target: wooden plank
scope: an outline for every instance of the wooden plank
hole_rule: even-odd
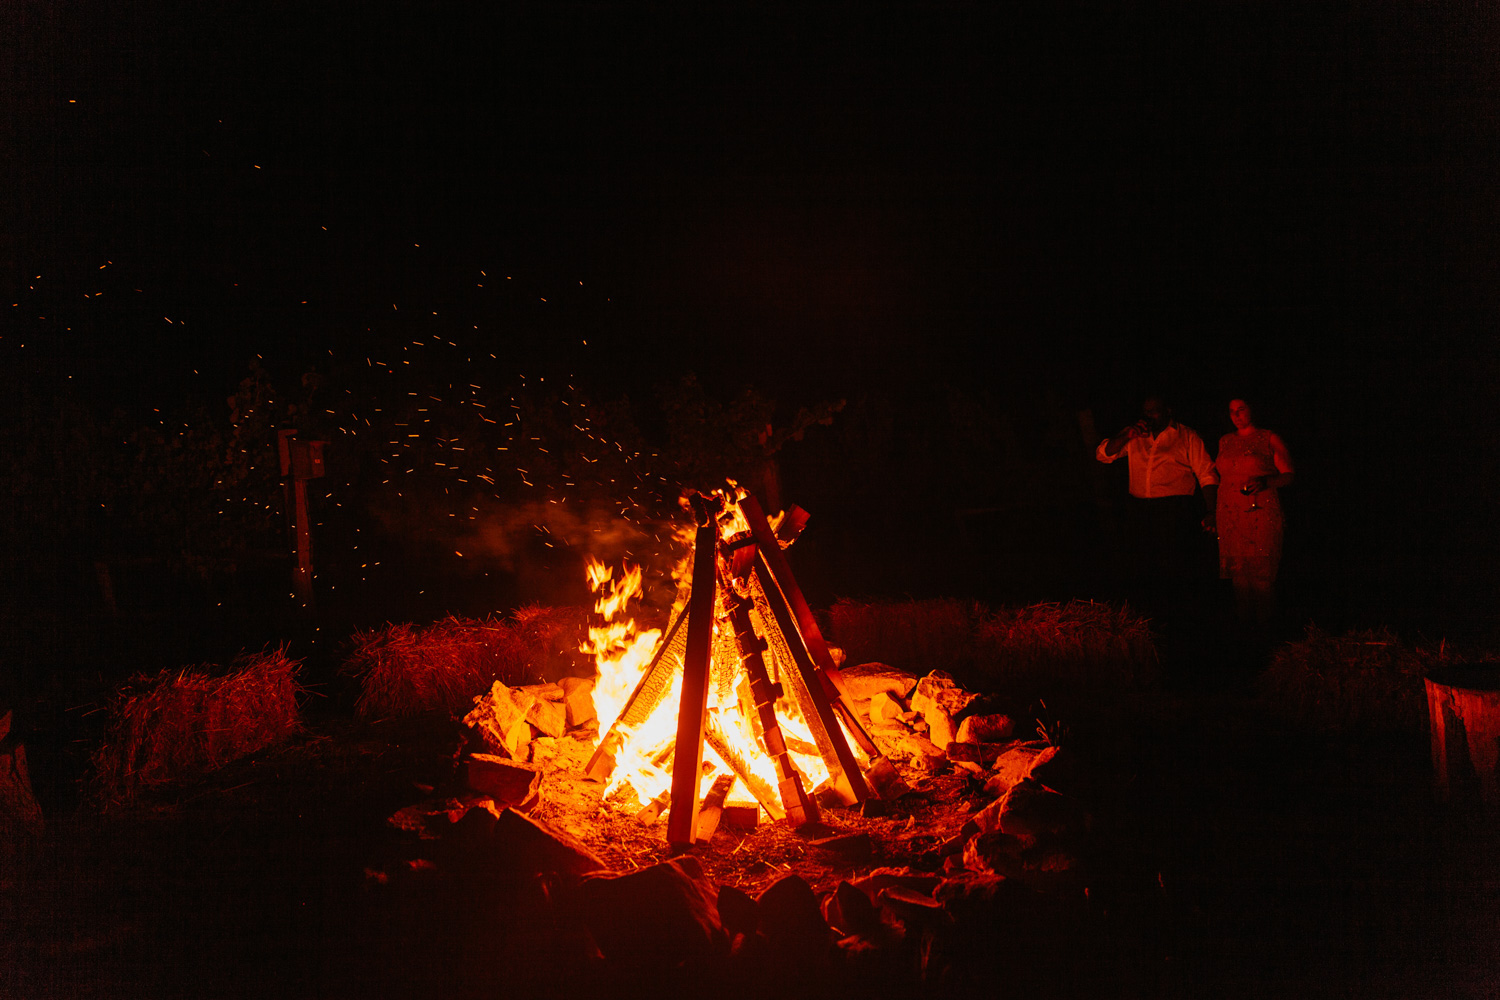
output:
[[[795,625],[794,630],[782,625],[782,631],[798,635],[811,661],[811,669],[798,658],[798,666],[815,701],[827,705],[871,761],[870,771],[893,777],[895,772],[865,729],[843,694],[842,678],[833,661],[814,615],[799,587],[779,543],[755,497],[748,494],[738,503],[757,543],[757,572],[775,611],[777,597],[783,601]],[[869,787],[856,763],[844,767],[852,792],[859,801],[868,797]],[[841,746],[840,762],[853,759],[839,726],[835,722],[830,731],[836,751]],[[895,793],[905,792],[905,786],[897,778],[894,782],[883,779],[878,785]],[[795,655],[797,644],[789,633],[787,637]],[[782,612],[777,611],[779,626]]]
[[[784,638],[802,683],[793,687],[800,700],[805,694],[806,702],[801,705],[805,717],[826,758],[831,747],[835,760],[827,760],[833,785],[849,801],[864,801],[870,794],[859,765],[846,740],[819,664],[815,660],[805,632],[797,618],[791,594],[806,608],[806,604],[766,518],[754,496],[747,495],[740,502],[740,508],[757,542],[755,572],[775,621]],[[819,633],[818,637],[825,659],[828,653]],[[834,775],[835,765],[842,773]]]
[[[695,540],[691,593],[689,597],[687,635],[685,648],[667,839],[672,845],[687,846],[693,844],[697,821],[699,774],[702,762],[704,728],[710,677],[712,635],[717,581],[716,557],[718,528],[713,514],[700,497],[695,499],[695,508],[700,521]]]
[[[775,762],[782,805],[789,820],[798,828],[817,822],[820,817],[816,804],[803,785],[802,778],[791,758],[775,712],[775,701],[782,690],[770,680],[762,654],[766,647],[765,641],[755,634],[750,615],[752,598],[730,593],[731,617],[740,654],[740,661],[748,676],[752,700],[759,720],[762,743]]]
[[[734,774],[723,774],[716,778],[699,811],[698,826],[696,832],[696,840],[700,842],[710,842],[718,827],[723,813],[724,803],[735,778]]]

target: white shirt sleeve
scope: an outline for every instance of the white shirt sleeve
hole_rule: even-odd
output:
[[[1186,455],[1189,465],[1197,479],[1200,486],[1218,485],[1220,480],[1216,469],[1201,438],[1193,432],[1186,443]]]
[[[1105,437],[1099,444],[1096,449],[1096,457],[1098,461],[1106,463],[1112,463],[1125,456],[1129,446],[1129,442],[1113,455],[1108,455],[1106,450],[1110,439]]]

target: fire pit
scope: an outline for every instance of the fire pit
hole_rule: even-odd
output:
[[[722,953],[749,963],[767,947],[796,967],[867,961],[872,950],[925,966],[932,936],[981,898],[1026,907],[1040,894],[1084,904],[1078,864],[1090,823],[1079,762],[1048,739],[1018,739],[1012,719],[938,670],[920,678],[880,663],[842,669],[797,585],[785,554],[808,519],[799,509],[768,519],[753,496],[733,488],[691,496],[693,549],[677,571],[678,595],[665,629],[638,629],[627,609],[643,590],[641,569],[627,565],[621,575],[593,559],[587,567],[597,615],[583,649],[595,662],[596,676],[514,688],[497,681],[467,716],[472,747],[463,768],[467,791],[402,810],[392,821],[427,838],[467,845],[434,854],[470,858],[485,870],[561,880],[555,898],[610,960]]]

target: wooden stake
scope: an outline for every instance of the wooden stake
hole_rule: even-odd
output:
[[[710,673],[712,636],[717,580],[716,558],[718,529],[715,517],[705,498],[694,497],[694,505],[699,521],[695,544],[691,593],[689,597],[687,635],[685,648],[667,839],[675,846],[689,846],[693,843],[697,823],[698,789]]]

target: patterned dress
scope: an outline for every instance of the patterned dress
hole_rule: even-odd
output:
[[[1275,580],[1282,550],[1283,516],[1276,488],[1268,488],[1252,495],[1245,495],[1241,490],[1252,477],[1278,475],[1273,451],[1281,442],[1272,432],[1257,428],[1247,436],[1231,432],[1220,439],[1216,467],[1221,479],[1216,508],[1216,522],[1219,539],[1220,577],[1268,586]]]

